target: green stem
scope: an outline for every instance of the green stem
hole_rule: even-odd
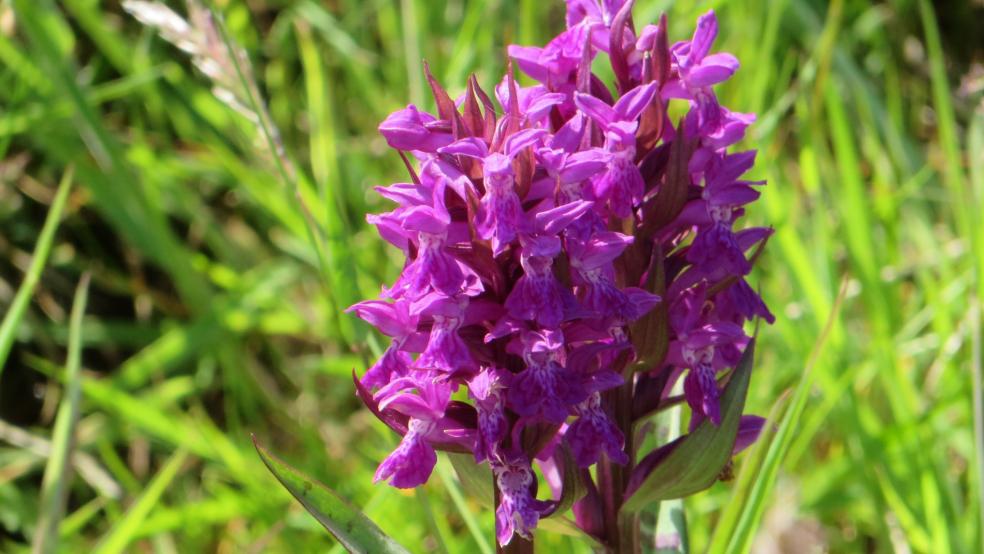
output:
[[[532,539],[527,540],[515,534],[508,545],[497,547],[499,552],[503,554],[534,554],[534,543]]]
[[[626,384],[606,394],[607,405],[613,406],[615,421],[625,437],[625,450],[629,456],[629,463],[624,466],[613,463],[605,457],[599,462],[598,481],[599,489],[602,495],[605,530],[607,545],[611,552],[635,554],[640,552],[639,518],[636,514],[622,513],[621,508],[630,475],[634,466],[636,451],[634,440],[632,414],[633,378],[631,369],[627,369]]]

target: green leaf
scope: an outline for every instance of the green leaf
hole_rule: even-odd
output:
[[[493,477],[491,469],[485,464],[476,464],[473,456],[467,454],[451,453],[446,453],[463,487],[470,497],[474,499],[487,508],[495,508],[493,485]]]
[[[560,453],[563,466],[562,493],[554,512],[549,517],[565,514],[573,505],[577,501],[587,493],[586,489],[583,482],[581,481],[580,472],[569,447],[566,444],[561,446]]]
[[[254,437],[254,444],[263,462],[278,480],[301,504],[320,523],[350,552],[371,554],[400,553],[409,552],[388,536],[365,515],[329,488],[305,475],[270,453],[259,444]]]
[[[720,425],[716,426],[709,420],[702,422],[693,433],[684,436],[668,455],[648,474],[640,486],[624,503],[622,509],[631,512],[637,512],[651,502],[687,496],[705,489],[714,483],[730,459],[745,401],[751,369],[753,364],[755,343],[754,338],[748,345],[729,382],[719,403],[722,416]]]
[[[738,524],[747,510],[757,510],[757,506],[750,506],[752,491],[759,481],[766,478],[763,473],[767,452],[772,449],[777,436],[778,428],[777,422],[784,421],[792,394],[788,389],[774,405],[756,442],[743,459],[741,471],[734,485],[734,490],[728,502],[723,509],[718,521],[714,528],[711,544],[708,548],[707,552],[726,552],[731,537],[739,535]],[[754,527],[740,531],[755,531]]]
[[[458,513],[467,527],[481,554],[493,554],[494,549],[476,518],[472,508],[468,506],[459,486],[460,479],[456,479],[452,474],[453,468],[449,467],[449,461],[439,460],[436,469],[437,473],[445,487]]]
[[[538,522],[537,529],[538,533],[542,531],[572,537],[585,544],[590,546],[597,551],[602,551],[604,547],[596,538],[586,533],[577,526],[576,522],[567,516],[559,516],[542,519]]]

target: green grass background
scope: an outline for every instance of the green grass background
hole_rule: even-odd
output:
[[[426,488],[408,492],[371,484],[372,472],[398,439],[356,402],[350,376],[377,353],[379,340],[340,310],[392,281],[402,260],[364,224],[364,213],[385,208],[369,187],[405,179],[401,161],[374,131],[383,116],[409,102],[431,107],[420,63],[423,58],[454,94],[473,71],[488,90],[501,77],[506,43],[542,44],[563,27],[563,3],[544,0],[283,0],[216,0],[231,39],[245,47],[296,172],[286,179],[251,123],[212,96],[209,83],[181,52],[124,13],[114,0],[1,0],[0,13],[0,309],[12,323],[0,329],[0,345],[10,346],[0,383],[0,551],[26,552],[39,528],[56,529],[62,552],[302,552],[340,549],[260,465],[249,435],[361,506],[387,532],[415,552],[491,552],[492,515],[464,494],[445,459]],[[746,221],[777,229],[752,279],[777,315],[776,325],[761,328],[749,400],[751,412],[776,415],[784,424],[736,463],[737,479],[686,500],[693,552],[749,549],[759,552],[981,552],[981,444],[973,422],[980,373],[984,187],[984,44],[984,10],[979,2],[809,0],[677,2],[638,0],[634,18],[639,26],[667,10],[674,40],[688,37],[698,14],[713,6],[722,22],[718,48],[736,53],[743,67],[720,92],[723,105],[760,114],[744,145],[760,149],[755,175],[770,182]],[[563,535],[540,533],[542,551],[589,551],[586,545]],[[322,244],[320,261],[295,195],[303,196]],[[58,519],[56,487],[68,489],[66,514]],[[44,263],[30,263],[37,243],[50,251]],[[87,295],[74,292],[84,272],[92,273]],[[70,326],[73,298],[86,313]],[[845,283],[842,307],[834,310],[841,282]]]

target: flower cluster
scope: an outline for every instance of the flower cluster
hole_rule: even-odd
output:
[[[772,315],[746,280],[757,250],[771,232],[763,228],[735,229],[735,223],[762,183],[740,178],[754,163],[755,151],[729,152],[755,117],[720,107],[712,87],[730,77],[739,67],[734,55],[710,52],[718,29],[713,11],[701,17],[691,40],[668,44],[665,17],[637,34],[630,22],[631,1],[567,0],[567,28],[544,47],[509,47],[510,62],[539,84],[521,87],[510,70],[494,90],[500,110],[472,77],[460,98],[452,99],[427,71],[438,114],[431,114],[411,105],[390,115],[378,129],[405,162],[410,181],[376,189],[397,205],[392,211],[367,217],[383,238],[401,250],[407,261],[399,278],[376,299],[362,302],[349,309],[392,339],[382,356],[356,383],[358,393],[374,413],[404,438],[379,467],[375,477],[403,489],[427,482],[439,450],[468,453],[491,467],[498,495],[497,536],[501,545],[517,534],[528,538],[539,520],[562,506],[564,476],[573,472],[595,489],[587,468],[601,461],[632,467],[637,454],[627,441],[633,422],[673,402],[670,392],[681,377],[692,426],[705,419],[720,424],[718,373],[735,366],[749,340],[742,325],[756,316],[772,322]],[[615,76],[615,93],[590,70],[596,56],[607,56]],[[550,500],[538,500],[534,460],[551,489]],[[591,533],[590,508],[574,505],[579,524]],[[671,101],[681,101],[682,119],[674,126],[668,112]],[[753,435],[761,420],[744,419],[743,436]]]

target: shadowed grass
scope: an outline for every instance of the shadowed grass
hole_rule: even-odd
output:
[[[87,302],[90,274],[83,274],[75,294],[70,319],[68,355],[65,366],[65,390],[54,426],[51,451],[45,469],[41,490],[40,519],[36,528],[32,548],[33,552],[46,554],[57,550],[58,529],[64,514],[71,477],[71,468],[69,462],[75,442],[76,423],[79,416],[81,328]]]

